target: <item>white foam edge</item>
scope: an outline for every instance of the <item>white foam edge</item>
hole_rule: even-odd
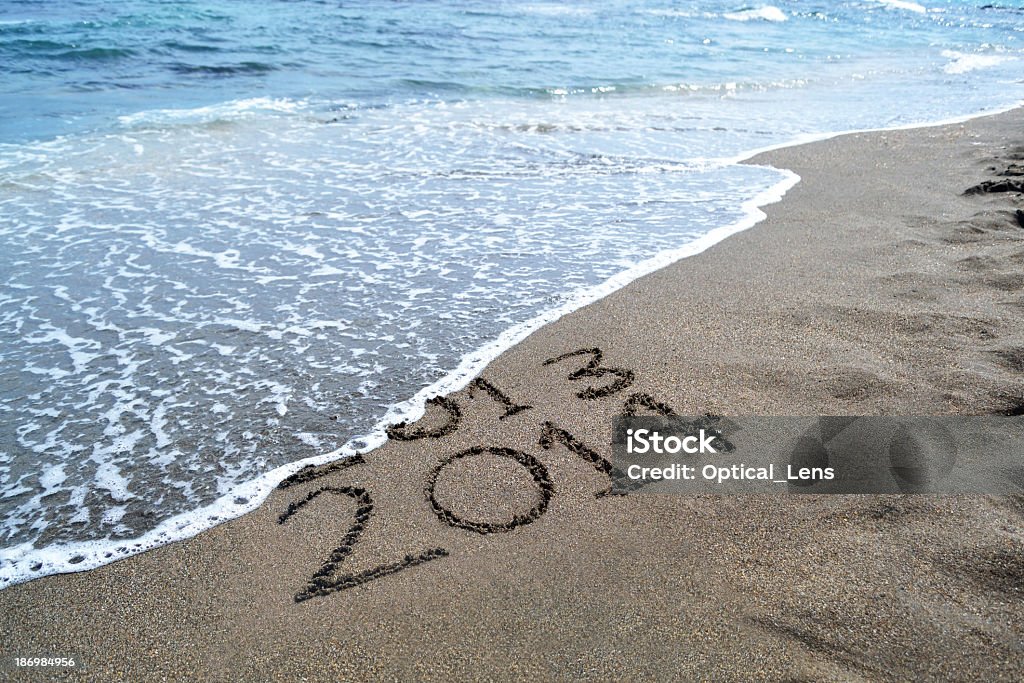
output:
[[[778,150],[827,140],[847,135],[879,133],[947,126],[1005,113],[1024,106],[1024,99],[1004,106],[934,121],[920,122],[870,128],[848,129],[840,131],[802,134],[787,141],[745,151],[730,157],[717,157],[704,159],[704,163],[719,165],[732,165],[744,163],[756,156]]]
[[[438,381],[422,389],[410,398],[391,406],[368,435],[354,438],[336,450],[283,465],[239,486],[204,507],[174,516],[140,537],[124,541],[104,540],[58,544],[35,550],[29,543],[0,550],[0,589],[47,575],[89,570],[176,541],[185,539],[258,508],[281,481],[305,467],[319,465],[371,451],[387,442],[386,427],[401,422],[414,422],[424,415],[427,399],[457,391],[465,387],[494,359],[542,327],[582,307],[599,300],[639,278],[684,258],[698,254],[729,236],[753,226],[767,216],[758,207],[779,201],[800,179],[794,172],[776,169],[783,177],[774,185],[742,203],[743,218],[730,224],[716,228],[679,248],[663,251],[600,283],[574,292],[559,306],[509,328],[492,341],[463,356],[456,368]],[[69,561],[74,558],[83,558],[73,564]],[[248,502],[235,503],[240,497]]]
[[[768,216],[759,208],[779,201],[801,178],[793,171],[762,165],[783,175],[778,182],[740,204],[744,217],[730,224],[716,228],[677,249],[665,250],[596,285],[578,290],[559,306],[509,328],[494,340],[463,356],[454,370],[408,399],[391,406],[368,435],[354,438],[336,450],[283,465],[239,486],[204,507],[174,516],[140,537],[123,541],[103,540],[57,544],[38,549],[27,543],[0,550],[0,589],[55,574],[87,571],[177,541],[184,540],[257,509],[283,480],[305,467],[320,465],[374,450],[387,442],[386,427],[399,422],[414,422],[424,415],[427,399],[463,389],[493,360],[540,328],[612,293],[643,276],[683,259],[700,253],[728,237],[752,227]],[[708,160],[725,165],[740,164],[762,153],[852,134],[914,129],[950,125],[1007,112],[1024,105],[1024,99],[1006,107],[930,122],[802,135],[785,142],[748,151],[734,157]],[[235,503],[240,497],[248,502]]]

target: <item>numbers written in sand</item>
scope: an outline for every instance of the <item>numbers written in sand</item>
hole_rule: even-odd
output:
[[[531,524],[543,516],[557,490],[541,458],[525,451],[494,445],[472,447],[440,460],[428,474],[424,487],[426,502],[436,517],[447,526],[482,535],[508,532]],[[299,602],[349,589],[449,555],[448,551],[440,547],[417,551],[359,572],[344,572],[344,565],[373,516],[374,503],[367,489],[345,486],[322,486],[290,504],[277,520],[283,524],[318,500],[333,497],[349,498],[354,505],[353,520],[338,545],[293,598]],[[477,456],[489,456],[523,470],[534,487],[535,496],[532,507],[513,514],[511,520],[491,521],[473,519],[455,510],[437,495],[438,483],[447,470]],[[575,393],[579,400],[592,401],[620,394],[633,384],[635,376],[632,370],[602,365],[603,353],[599,348],[581,348],[544,361],[542,366],[553,366],[575,360],[584,362],[566,376],[569,382],[590,381]],[[550,421],[538,424],[538,446],[542,452],[561,447],[608,478],[608,485],[593,494],[599,498],[625,495],[625,491],[615,490],[615,481],[622,477],[610,461],[567,430]],[[422,427],[400,423],[387,428],[388,437],[401,441],[442,438],[457,432],[462,419],[462,408],[453,396],[428,399],[428,405],[439,408],[443,419],[438,425]],[[520,417],[532,407],[518,403],[487,379],[477,378],[468,386],[467,397],[472,400],[482,393],[505,409],[497,420]],[[307,467],[283,481],[279,488],[286,488],[336,474],[365,463],[365,457],[359,455],[322,467]],[[677,414],[671,407],[646,394],[632,393],[626,398],[621,411],[623,415],[635,415],[643,409],[665,417]],[[716,420],[716,416],[707,416],[708,423]]]

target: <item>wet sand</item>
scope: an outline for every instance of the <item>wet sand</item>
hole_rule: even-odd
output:
[[[1021,680],[1024,676],[1024,497],[844,496],[735,497],[600,496],[609,483],[599,461],[610,456],[611,417],[630,405],[642,414],[667,404],[677,413],[739,415],[1020,414],[1024,407],[1024,231],[1017,165],[1024,164],[1024,112],[1015,111],[962,124],[850,136],[767,153],[750,161],[795,170],[803,179],[758,225],[549,325],[494,361],[474,385],[430,406],[421,423],[394,430],[394,439],[359,462],[303,473],[255,512],[200,535],[93,571],[45,578],[0,592],[1,675],[40,678],[11,668],[11,656],[76,656],[82,664],[68,677],[101,680],[306,680],[515,679],[836,680]]]

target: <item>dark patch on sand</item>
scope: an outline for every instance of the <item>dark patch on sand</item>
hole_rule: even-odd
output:
[[[1020,193],[1024,192],[1024,180],[1019,180],[1015,178],[1007,178],[1005,179],[984,181],[965,190],[965,194],[970,195],[981,194],[1002,193],[1009,192]]]
[[[998,274],[980,278],[979,282],[987,286],[1000,291],[1013,292],[1024,289],[1024,274]]]
[[[852,511],[844,511],[851,519],[880,524],[905,524],[912,519],[925,520],[936,514],[936,505],[928,499],[912,495],[889,495],[871,499],[867,498],[862,502],[867,503],[862,508],[859,500]]]
[[[1019,218],[1014,211],[1007,209],[997,209],[981,211],[975,214],[970,219],[947,223],[950,233],[945,242],[953,244],[961,244],[978,242],[991,233],[1000,233],[1001,237],[1015,239],[1019,238]]]
[[[1000,364],[1008,368],[1017,372],[1024,373],[1024,347],[1013,347],[1011,348],[1001,349],[994,352],[999,360]]]
[[[1024,166],[1017,164],[1010,164],[1002,171],[995,174],[999,176],[1010,177],[1024,176]]]
[[[995,411],[995,414],[1011,417],[1015,417],[1024,416],[1024,397],[1018,397],[1006,398],[1002,398],[1003,406]]]
[[[751,622],[768,632],[800,644],[810,652],[840,665],[848,670],[863,673],[876,673],[873,669],[865,665],[863,658],[835,640],[815,632],[823,629],[819,628],[813,629],[798,626],[773,618],[752,618]],[[813,624],[817,620],[808,618]],[[835,632],[836,628],[827,630]]]
[[[955,573],[965,576],[984,589],[1005,594],[1014,599],[1024,599],[1024,547],[1016,544],[996,547],[987,547],[967,555],[955,569]]]
[[[869,371],[855,368],[839,368],[822,378],[827,390],[834,398],[846,400],[854,399],[861,400],[881,396],[886,396],[894,394],[896,390],[892,383]]]

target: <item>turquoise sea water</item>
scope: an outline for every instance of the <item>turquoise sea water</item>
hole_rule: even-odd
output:
[[[781,172],[731,162],[751,150],[831,131],[921,123],[992,110],[1023,99],[1024,9],[981,2],[795,2],[747,5],[730,2],[360,2],[196,1],[61,2],[2,0],[0,12],[0,586],[56,571],[89,567],[192,532],[250,509],[297,461],[379,442],[381,421],[416,412],[426,387],[452,387],[511,339],[505,332],[609,289],[608,279],[752,217],[744,202],[789,182]]]

